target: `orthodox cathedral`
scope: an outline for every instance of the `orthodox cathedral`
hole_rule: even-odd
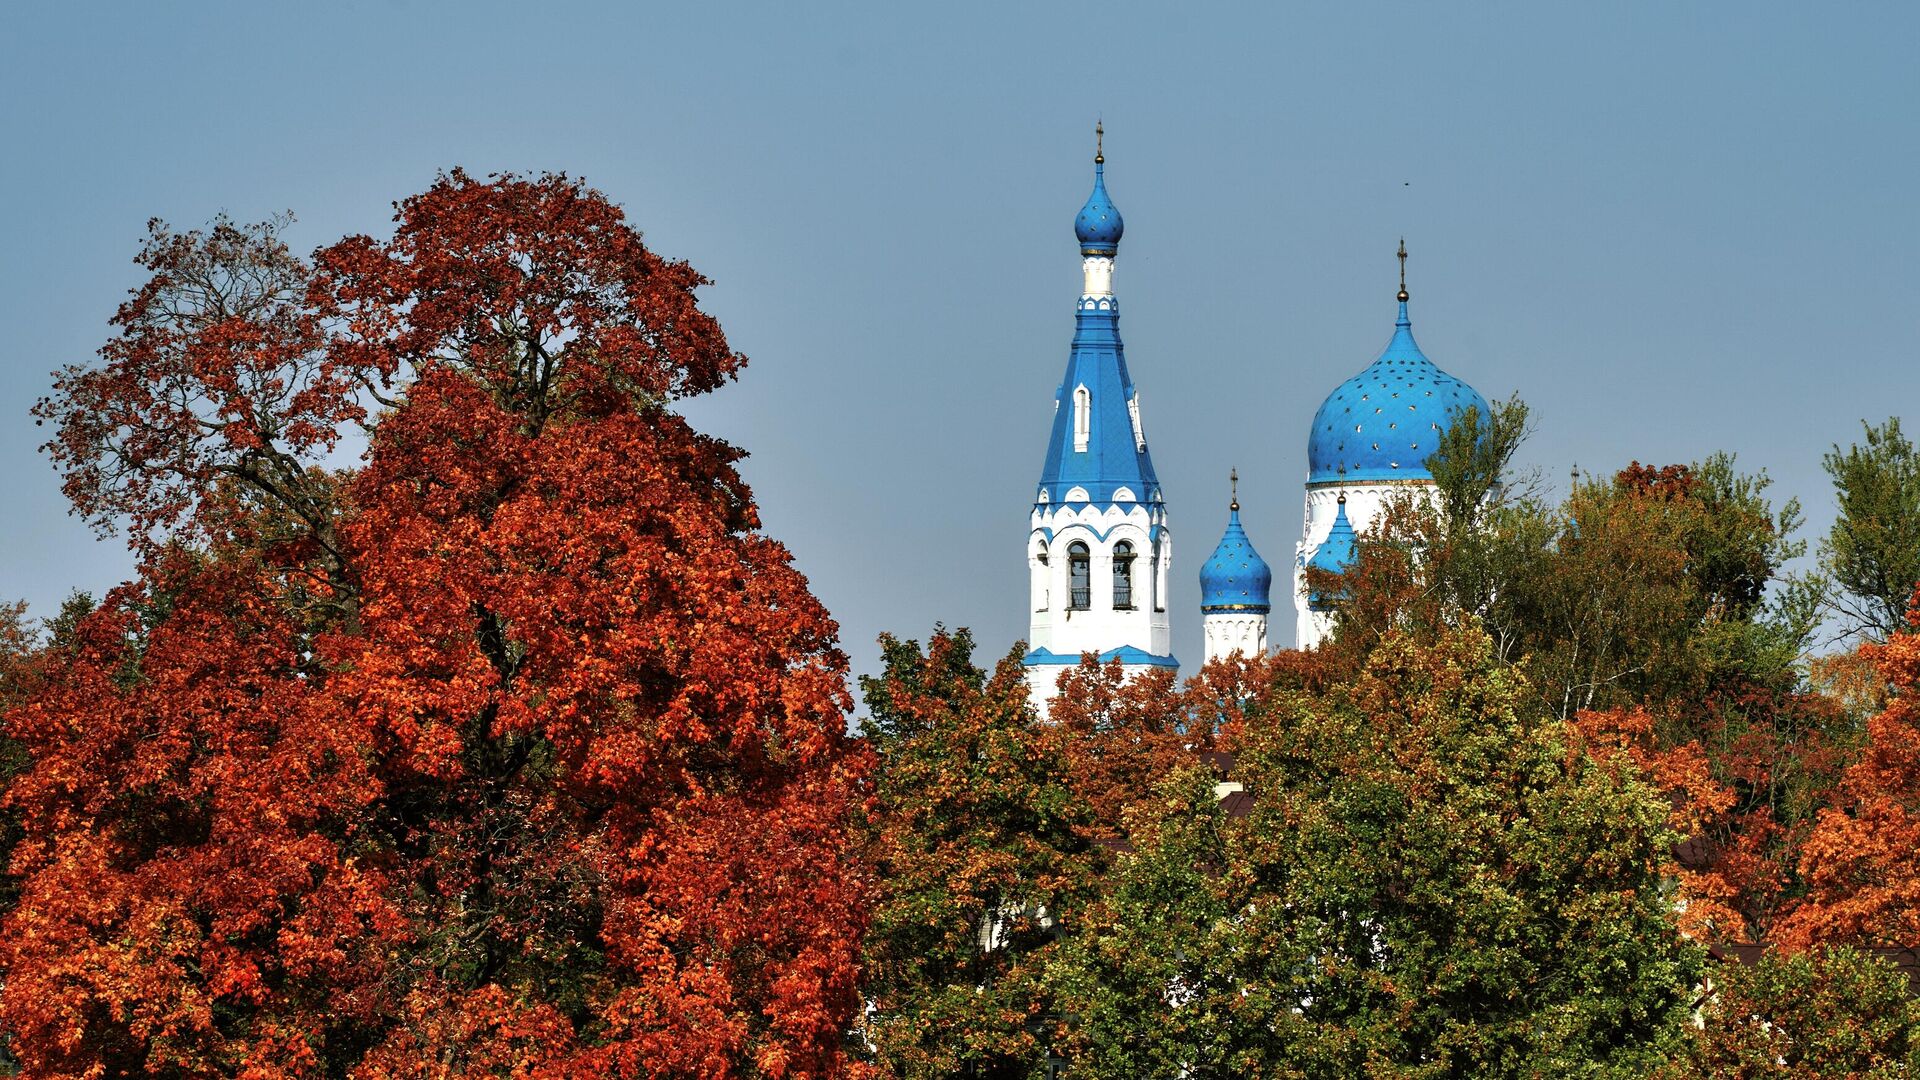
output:
[[[1166,601],[1174,538],[1119,335],[1114,272],[1124,221],[1106,190],[1098,127],[1093,190],[1075,220],[1084,277],[1066,371],[1057,391],[1051,435],[1034,499],[1027,544],[1031,614],[1026,671],[1035,701],[1044,707],[1064,666],[1077,664],[1084,652],[1120,662],[1130,675],[1152,668],[1177,668]],[[1371,364],[1335,388],[1316,411],[1309,434],[1304,527],[1296,547],[1291,579],[1296,645],[1309,649],[1324,639],[1332,628],[1328,607],[1304,588],[1307,567],[1341,572],[1352,558],[1356,542],[1395,491],[1431,491],[1435,482],[1424,464],[1455,411],[1472,408],[1488,416],[1487,403],[1473,388],[1441,370],[1424,355],[1411,333],[1402,246],[1397,320],[1386,348]],[[1224,534],[1200,570],[1205,660],[1267,651],[1273,573],[1240,523],[1236,476]]]

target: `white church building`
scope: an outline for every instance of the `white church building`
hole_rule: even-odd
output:
[[[1052,430],[1032,509],[1028,542],[1030,628],[1025,663],[1035,701],[1044,708],[1063,669],[1090,652],[1104,662],[1118,659],[1130,675],[1153,668],[1176,669],[1167,599],[1174,540],[1120,337],[1114,279],[1123,220],[1105,188],[1103,155],[1097,142],[1093,191],[1075,220],[1084,276],[1066,372],[1056,393]],[[1335,388],[1318,409],[1309,432],[1304,529],[1296,547],[1292,579],[1296,646],[1312,649],[1331,632],[1331,614],[1304,586],[1307,566],[1339,572],[1351,562],[1356,536],[1370,527],[1391,495],[1409,487],[1431,491],[1434,482],[1424,463],[1453,415],[1466,408],[1488,413],[1486,402],[1472,387],[1437,368],[1421,351],[1410,330],[1403,244],[1397,320],[1388,346],[1373,363]],[[1239,653],[1255,655],[1267,651],[1272,573],[1240,523],[1236,477],[1225,532],[1200,571],[1205,662]]]

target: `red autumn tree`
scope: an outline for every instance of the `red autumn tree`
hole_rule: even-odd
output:
[[[143,574],[83,621],[76,646],[52,660],[45,688],[6,719],[33,761],[8,795],[26,830],[11,866],[24,891],[0,934],[1,1016],[33,1074],[833,1076],[852,1014],[865,891],[846,826],[863,759],[844,731],[845,669],[832,622],[759,522],[731,446],[695,433],[670,404],[731,380],[744,362],[696,302],[697,272],[650,252],[616,206],[568,177],[476,179],[456,172],[399,205],[393,237],[345,239],[302,263],[266,227],[174,235],[159,226],[141,257],[154,276],[122,309],[101,366],[68,370],[39,413],[58,427],[51,449],[83,514],[132,524]],[[331,473],[320,460],[357,426],[368,441],[364,467]]]
[[[1805,902],[1782,929],[1782,938],[1796,945],[1827,942],[1912,946],[1920,942],[1920,701],[1920,606],[1909,606],[1910,632],[1892,635],[1885,644],[1863,646],[1862,653],[1875,664],[1891,693],[1885,708],[1868,721],[1866,743],[1860,759],[1847,769],[1832,800],[1804,845],[1800,869],[1809,889]]]
[[[1105,844],[1127,844],[1127,813],[1136,806],[1160,804],[1164,797],[1158,790],[1170,775],[1201,766],[1218,776],[1243,741],[1246,715],[1264,712],[1281,693],[1323,683],[1332,666],[1324,653],[1287,652],[1250,658],[1240,654],[1205,665],[1194,677],[1180,684],[1164,669],[1128,678],[1117,661],[1101,665],[1089,657],[1060,676],[1058,694],[1049,705],[1049,722],[1064,730],[1068,780],[1078,798],[1092,810],[1088,833]]]

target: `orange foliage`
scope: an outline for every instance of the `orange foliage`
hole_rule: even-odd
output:
[[[1735,792],[1714,778],[1708,757],[1697,741],[1661,748],[1656,740],[1654,719],[1642,706],[1602,711],[1584,711],[1576,715],[1575,725],[1593,749],[1625,753],[1673,802],[1670,824],[1683,838],[1677,872],[1685,905],[1678,921],[1683,931],[1700,940],[1747,940],[1751,931],[1739,907],[1742,894],[1756,885],[1752,847],[1758,838],[1755,830],[1734,828]],[[1736,841],[1730,850],[1722,840],[1730,834]]]
[[[82,511],[130,515],[142,532],[143,579],[109,597],[6,725],[33,758],[6,798],[26,828],[13,860],[22,898],[0,927],[1,1025],[32,1076],[240,1073],[253,1076],[838,1076],[867,898],[847,824],[865,758],[845,733],[845,664],[833,624],[779,544],[762,535],[732,447],[694,432],[666,403],[719,386],[744,363],[693,297],[699,274],[648,252],[616,206],[567,177],[476,181],[456,172],[400,206],[392,239],[351,238],[318,253],[312,273],[258,234],[193,235],[149,248],[155,281],[130,300],[100,369],[68,372],[42,414],[61,423],[53,448]],[[312,458],[363,419],[370,439],[365,467],[342,475],[316,469]],[[182,281],[276,282],[270,298],[228,310]]]
[[[1124,839],[1123,822],[1130,807],[1160,800],[1155,791],[1163,779],[1217,751],[1233,751],[1240,743],[1247,713],[1264,708],[1274,694],[1318,677],[1327,665],[1320,655],[1290,651],[1251,659],[1239,654],[1209,664],[1182,685],[1168,671],[1156,670],[1127,680],[1118,660],[1102,666],[1089,658],[1062,675],[1049,715],[1050,721],[1070,734],[1065,744],[1071,785],[1093,810],[1093,835],[1102,840]]]
[[[1920,940],[1920,701],[1920,608],[1909,607],[1914,630],[1892,636],[1885,644],[1864,646],[1862,652],[1876,667],[1892,694],[1885,707],[1868,721],[1866,746],[1860,759],[1845,771],[1830,807],[1823,811],[1805,845],[1800,868],[1809,890],[1806,901],[1782,930],[1782,939],[1794,945],[1833,942],[1911,946]]]

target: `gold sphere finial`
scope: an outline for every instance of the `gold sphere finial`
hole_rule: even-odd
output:
[[[1397,298],[1400,303],[1408,302],[1409,296],[1406,286],[1405,268],[1408,253],[1402,236],[1399,244],[1397,255],[1400,266],[1400,283]]]
[[[1096,164],[1104,164],[1103,145],[1103,122],[1097,119],[1096,124],[1096,155],[1094,160]]]

